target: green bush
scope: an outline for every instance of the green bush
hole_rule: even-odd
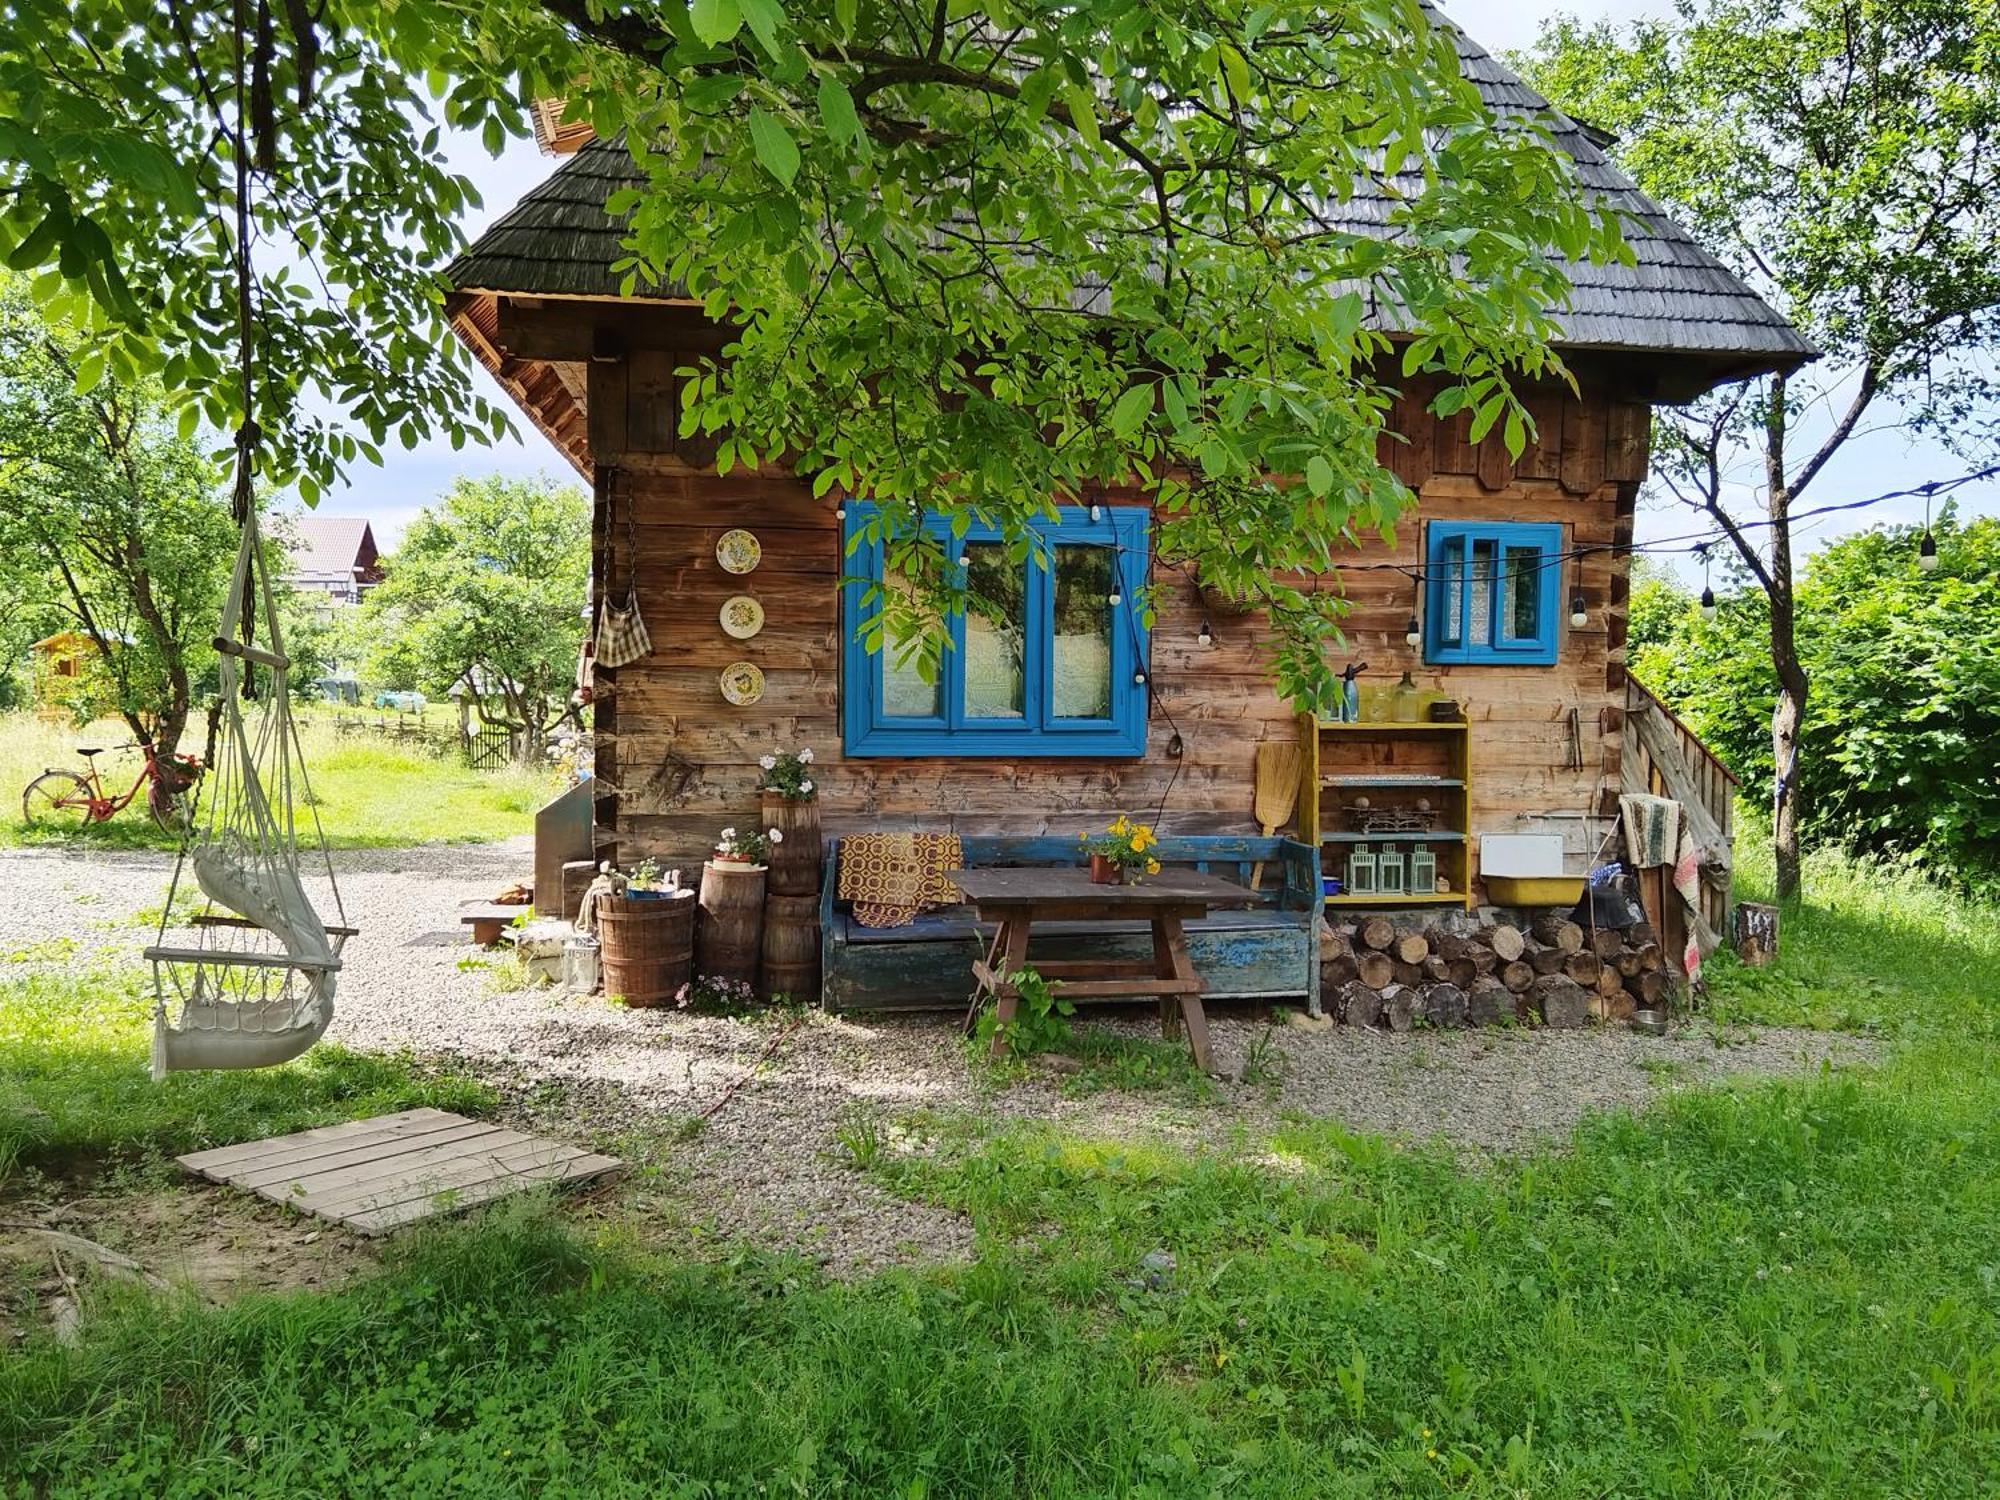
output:
[[[1914,527],[1876,530],[1842,539],[1811,557],[1798,586],[1798,648],[1812,685],[1797,767],[1805,838],[1866,852],[1914,858],[1963,884],[1990,887],[2000,883],[2000,786],[1992,772],[2000,753],[2000,521],[1984,517],[1961,526],[1949,512],[1935,527],[1941,566],[1929,575],[1916,566],[1918,535]],[[1644,593],[1646,630],[1634,640],[1633,667],[1744,780],[1746,797],[1769,802],[1773,773],[1769,723],[1776,687],[1769,656],[1767,600],[1755,585],[1727,591],[1715,621],[1703,621],[1691,595],[1651,579],[1633,592],[1636,613]]]

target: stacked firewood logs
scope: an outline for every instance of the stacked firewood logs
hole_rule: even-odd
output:
[[[1436,924],[1421,931],[1399,930],[1387,917],[1371,916],[1321,931],[1321,1002],[1326,1012],[1347,1024],[1407,1031],[1420,1023],[1441,1027],[1489,1025],[1512,1020],[1563,1028],[1582,1027],[1589,1019],[1624,1020],[1639,1009],[1660,1007],[1667,999],[1670,979],[1655,932],[1643,922],[1627,929],[1588,929],[1555,913],[1536,917],[1526,929],[1502,922],[1463,936]]]

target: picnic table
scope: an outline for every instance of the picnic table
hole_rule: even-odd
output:
[[[1003,1029],[1017,1012],[1019,993],[1006,976],[1028,963],[1029,940],[1034,923],[1146,920],[1152,929],[1152,960],[1079,959],[1039,961],[1032,966],[1072,1001],[1158,995],[1163,1034],[1171,1037],[1184,1026],[1196,1066],[1206,1071],[1213,1063],[1202,1000],[1203,986],[1189,959],[1184,923],[1203,918],[1212,907],[1247,906],[1255,900],[1246,888],[1205,872],[1174,869],[1134,885],[1097,884],[1081,867],[981,867],[948,873],[982,921],[996,924],[985,958],[974,961],[975,1008],[990,996]],[[1004,1030],[994,1034],[993,1054],[1005,1051]]]

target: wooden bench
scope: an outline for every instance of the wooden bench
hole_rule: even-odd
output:
[[[1247,888],[1255,865],[1264,864],[1262,886],[1241,909],[1217,910],[1185,927],[1189,953],[1209,999],[1303,1000],[1311,1014],[1319,1014],[1318,924],[1322,905],[1317,851],[1290,839],[1252,836],[1168,836],[1159,841],[1158,856],[1165,867],[1201,870]],[[840,838],[829,839],[821,891],[822,1001],[829,1010],[963,1009],[972,988],[972,965],[992,935],[965,905],[922,914],[908,927],[872,929],[855,922],[847,904],[836,899]],[[1152,957],[1150,926],[1137,920],[1037,924],[1029,962],[1142,962]],[[1064,837],[961,836],[965,867],[1074,867],[1083,863],[1076,839]]]

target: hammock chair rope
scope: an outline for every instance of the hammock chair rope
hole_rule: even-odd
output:
[[[207,821],[182,844],[155,943],[145,950],[156,983],[152,1073],[273,1066],[299,1056],[323,1035],[332,1018],[335,981],[347,928],[327,845],[313,803],[291,705],[289,670],[274,588],[256,514],[254,482],[260,434],[255,419],[249,158],[244,124],[243,5],[237,0],[235,265],[243,416],[236,435],[233,503],[242,534],[214,643],[219,659],[219,699],[211,716],[210,771],[199,789]],[[335,922],[330,928],[306,891],[301,870],[297,808],[306,807]],[[176,917],[176,899],[189,872],[207,904],[190,923]]]

